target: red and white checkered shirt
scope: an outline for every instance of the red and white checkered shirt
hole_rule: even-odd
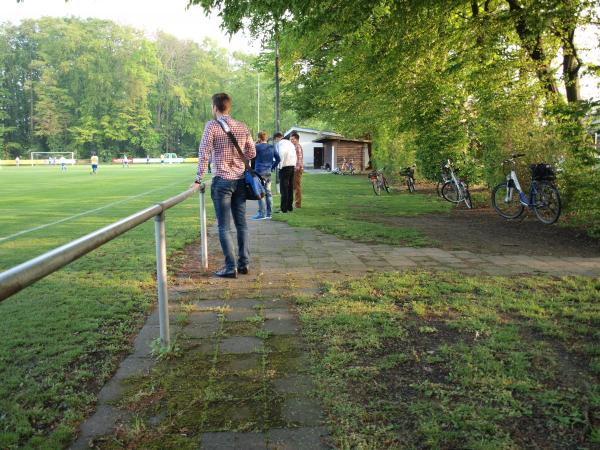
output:
[[[304,165],[303,162],[303,150],[302,146],[298,143],[296,143],[295,146],[297,160],[295,168],[296,171],[301,170],[303,170]]]
[[[229,137],[223,130],[216,120],[211,120],[206,124],[199,148],[198,157],[198,168],[196,181],[200,182],[205,172],[207,171],[209,159],[212,152],[212,162],[214,167],[213,171],[215,175],[227,180],[234,180],[242,178],[245,170],[245,166],[244,161],[237,150]],[[221,117],[226,122],[236,138],[241,149],[246,157],[250,160],[256,156],[256,152],[255,145],[247,126],[242,122],[232,119],[228,114]]]

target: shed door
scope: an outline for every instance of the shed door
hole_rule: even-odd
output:
[[[314,150],[314,169],[318,169],[322,167],[324,162],[324,149],[321,147],[315,147]]]

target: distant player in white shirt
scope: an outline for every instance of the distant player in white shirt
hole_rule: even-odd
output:
[[[122,163],[123,167],[127,167],[127,168],[129,167],[129,163],[127,155],[125,154],[123,158]]]
[[[18,156],[16,156],[15,161],[16,167],[18,168],[20,164],[20,157]]]
[[[66,162],[65,157],[61,155],[59,160],[61,171],[66,171]]]

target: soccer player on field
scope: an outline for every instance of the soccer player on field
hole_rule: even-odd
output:
[[[61,155],[59,161],[61,167],[61,171],[66,171],[66,161],[64,157],[64,156]]]
[[[97,173],[98,163],[99,160],[97,155],[96,154],[92,154],[91,158],[91,162],[92,174],[96,174]]]
[[[20,157],[18,156],[16,156],[15,163],[17,168],[19,167],[20,163]]]
[[[122,161],[123,167],[127,167],[127,168],[129,167],[129,163],[127,155],[125,154]]]

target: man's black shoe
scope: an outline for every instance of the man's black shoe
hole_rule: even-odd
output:
[[[229,271],[224,268],[220,270],[215,272],[214,271],[214,275],[218,277],[227,278],[237,278],[237,271],[234,269],[233,271]]]
[[[245,267],[238,267],[237,271],[238,271],[239,274],[243,274],[245,275],[249,273],[249,269],[248,266],[243,266]]]

